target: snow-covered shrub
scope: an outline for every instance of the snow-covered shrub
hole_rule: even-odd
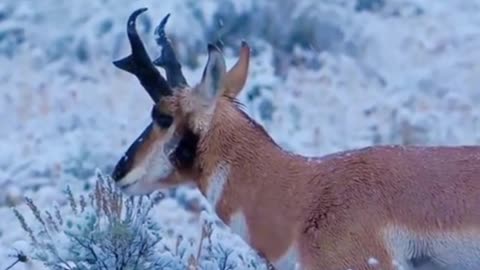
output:
[[[23,214],[16,209],[13,210],[24,231],[28,234],[32,248],[28,253],[31,258],[42,262],[48,269],[57,270],[117,269],[121,270],[134,269],[205,269],[265,269],[266,263],[259,257],[245,258],[235,253],[233,248],[218,241],[212,242],[212,236],[214,229],[214,222],[205,221],[202,228],[198,246],[179,235],[173,249],[168,247],[163,238],[168,234],[162,226],[151,217],[151,210],[164,198],[162,193],[156,193],[146,196],[124,198],[121,192],[116,189],[110,178],[98,173],[95,188],[87,195],[75,196],[68,187],[65,194],[68,204],[63,208],[56,206],[52,209],[40,210],[31,198],[26,198],[26,203],[34,216],[36,224],[28,224]]]
[[[159,226],[152,221],[149,213],[157,201],[162,198],[159,194],[149,197],[130,198],[124,199],[121,193],[115,190],[110,181],[99,175],[94,191],[87,197],[80,195],[77,199],[70,189],[65,190],[69,204],[67,210],[56,207],[53,211],[49,210],[41,211],[31,199],[27,198],[26,202],[31,210],[40,226],[31,226],[25,222],[23,216],[18,210],[14,210],[24,230],[28,233],[33,246],[32,257],[41,261],[51,269],[158,269],[168,265],[172,266],[181,265],[181,261],[172,256],[165,257],[162,253],[168,251],[160,248],[161,232]]]

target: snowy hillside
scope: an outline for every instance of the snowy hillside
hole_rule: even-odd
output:
[[[101,1],[3,0],[0,4],[0,195],[0,268],[5,268],[15,260],[6,256],[18,248],[27,250],[28,236],[21,228],[10,206],[15,206],[32,223],[34,219],[23,202],[23,196],[31,197],[40,208],[53,207],[54,201],[63,207],[67,202],[62,192],[70,184],[75,195],[93,191],[96,168],[107,175],[116,162],[149,121],[150,98],[132,76],[115,68],[111,63],[129,52],[125,30],[126,19],[131,12],[140,7],[150,8],[139,20],[139,30],[152,58],[160,53],[153,40],[153,29],[164,15],[172,13],[167,32],[175,42],[189,82],[197,82],[206,59],[206,43],[216,37],[219,23],[223,23],[222,38],[226,45],[227,66],[232,66],[242,38],[253,46],[250,76],[241,98],[247,112],[265,126],[274,139],[287,149],[307,155],[324,155],[336,151],[377,144],[479,144],[480,138],[480,1],[360,0],[295,1],[291,0],[267,1],[178,1],[145,1],[105,0]],[[171,198],[164,199],[153,208],[152,214],[165,230],[164,244],[173,250],[178,236],[182,235],[188,252],[195,253],[203,219],[216,219],[213,214],[200,215],[187,209],[197,200],[202,205],[207,204],[196,190],[181,189]],[[254,258],[254,253],[226,228],[217,224],[212,239],[221,246],[233,250],[232,258],[242,267],[239,257]],[[12,269],[44,269],[37,265],[19,264]]]

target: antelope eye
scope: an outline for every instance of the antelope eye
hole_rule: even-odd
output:
[[[154,122],[160,127],[165,129],[170,127],[172,125],[173,121],[173,117],[170,115],[160,112],[154,107],[153,106],[151,113],[151,117]]]

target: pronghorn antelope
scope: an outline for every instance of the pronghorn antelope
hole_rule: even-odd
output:
[[[429,147],[377,146],[343,152],[312,159],[286,152],[274,142],[264,129],[240,109],[236,97],[244,86],[248,73],[250,50],[247,43],[242,43],[239,59],[231,69],[227,70],[221,50],[215,45],[208,45],[208,58],[200,83],[190,87],[182,74],[181,67],[164,31],[168,15],[156,30],[158,43],[163,48],[159,59],[151,61],[135,28],[136,17],[146,9],[133,12],[128,21],[127,30],[132,50],[131,55],[114,63],[117,67],[135,75],[154,101],[151,111],[152,121],[115,167],[112,177],[125,193],[137,195],[190,183],[195,184],[212,205],[220,218],[254,248],[280,269],[292,269],[295,262],[299,263],[301,269],[335,270],[340,269],[409,269],[480,270],[480,147]],[[161,66],[166,72],[166,80],[155,66]]]

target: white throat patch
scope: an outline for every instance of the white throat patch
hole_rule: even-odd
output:
[[[232,232],[238,235],[248,244],[250,244],[250,239],[248,227],[246,220],[246,218],[242,211],[238,211],[231,216],[229,224],[228,224]]]
[[[219,164],[210,177],[205,195],[207,199],[211,205],[213,209],[215,209],[222,196],[225,185],[228,180],[230,169],[229,165],[223,165]]]
[[[298,252],[296,244],[292,244],[288,250],[277,260],[273,263],[276,269],[281,270],[295,270],[300,269],[300,266],[298,262]]]

